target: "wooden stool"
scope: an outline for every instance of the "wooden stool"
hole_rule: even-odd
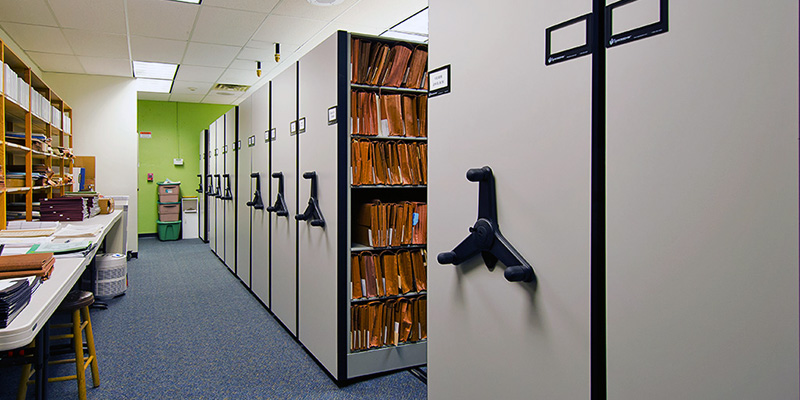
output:
[[[71,328],[72,333],[59,335],[51,335],[50,340],[72,339],[71,349],[67,352],[56,352],[57,346],[51,346],[51,355],[68,354],[74,353],[76,358],[50,361],[50,365],[54,364],[75,363],[76,369],[76,375],[49,378],[47,382],[56,382],[77,379],[80,400],[86,400],[86,369],[91,365],[91,371],[93,387],[98,387],[100,383],[98,367],[89,311],[89,306],[94,303],[94,297],[91,292],[81,291],[71,291],[65,298],[58,308],[56,312],[71,313],[72,323],[51,325],[51,328]],[[18,392],[18,400],[24,400],[28,384],[33,383],[31,379],[31,364],[25,364],[23,369]],[[88,358],[85,358],[84,351],[83,335],[85,331],[86,343],[88,351]],[[83,321],[80,319],[83,314]]]

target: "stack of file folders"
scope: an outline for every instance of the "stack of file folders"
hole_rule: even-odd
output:
[[[6,328],[13,320],[28,304],[32,293],[30,283],[28,279],[18,279],[0,280],[0,328]]]
[[[427,315],[426,296],[418,296],[416,297],[391,299],[351,305],[351,350],[355,351],[371,349],[386,346],[394,346],[409,342],[416,342],[427,338]]]
[[[359,38],[352,41],[351,52],[352,83],[378,86],[399,87],[420,89],[428,87],[426,70],[428,54],[427,47],[423,45],[413,46],[406,43],[389,43]]]
[[[86,199],[87,204],[87,208],[89,217],[94,217],[100,213],[99,198],[99,193],[92,191],[83,191],[79,192],[71,192],[64,195],[67,197],[81,197]]]
[[[352,183],[356,186],[363,185],[427,185],[427,143],[416,142],[361,140],[353,140],[351,146]]]
[[[0,256],[0,279],[18,278],[32,276],[36,276],[46,281],[52,273],[54,267],[55,259],[53,253],[41,253],[39,254],[27,254]]]
[[[351,113],[353,134],[374,136],[421,137],[427,137],[427,95],[383,94],[366,91],[358,91],[354,90],[351,94]]]
[[[87,199],[83,197],[58,197],[49,199],[42,198],[40,204],[41,221],[82,221],[90,216]]]
[[[351,273],[352,299],[370,298],[399,295],[426,291],[427,286],[426,259],[425,249],[415,249],[414,250],[386,251],[378,253],[367,252],[353,253],[351,261]]]
[[[422,202],[383,203],[376,200],[372,202],[360,205],[357,210],[355,221],[352,228],[353,232],[353,242],[374,247],[394,247],[408,245],[419,245],[426,244],[427,234],[427,204]]]

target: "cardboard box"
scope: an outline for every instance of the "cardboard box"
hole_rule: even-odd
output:
[[[176,214],[180,214],[180,203],[171,204],[167,203],[168,204],[159,204],[158,208],[159,212],[159,215],[166,214],[170,214],[174,213]]]
[[[179,195],[177,194],[160,194],[159,197],[159,202],[162,203],[169,203],[178,202],[179,200]]]
[[[108,214],[114,211],[114,202],[113,198],[100,198],[99,201],[100,210],[100,214]]]
[[[179,193],[179,184],[159,184],[158,189],[158,193],[159,195],[170,194],[178,195]]]
[[[180,221],[180,213],[168,213],[166,214],[159,214],[159,221],[164,222],[171,222]]]

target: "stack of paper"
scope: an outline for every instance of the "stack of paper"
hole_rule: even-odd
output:
[[[92,237],[100,235],[102,233],[103,225],[96,224],[90,225],[84,225],[68,224],[56,232],[54,236],[57,238],[67,238],[88,237]]]
[[[28,279],[8,279],[6,280],[0,280],[0,328],[4,328],[8,326],[19,313],[26,307],[30,300],[31,294],[31,287]]]

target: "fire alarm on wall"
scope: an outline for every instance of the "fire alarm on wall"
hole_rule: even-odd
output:
[[[147,176],[147,181],[149,182],[153,182],[154,178],[154,174],[152,173],[148,173]]]

